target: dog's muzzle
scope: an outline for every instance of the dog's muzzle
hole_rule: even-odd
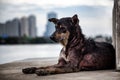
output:
[[[54,36],[50,36],[50,39],[56,42],[58,42],[55,38]]]

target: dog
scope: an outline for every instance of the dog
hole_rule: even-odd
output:
[[[73,15],[75,16],[70,17],[66,17],[59,19],[54,18],[50,18],[49,21],[54,23],[55,25],[55,31],[50,37],[53,41],[61,43],[63,46],[62,51],[61,49],[59,60],[58,58],[58,63],[54,65],[45,67],[41,67],[37,68],[36,67],[26,68],[22,70],[23,73],[28,74],[32,74],[34,73],[38,75],[39,76],[54,74],[69,73],[73,72],[77,72],[85,70],[85,71],[92,70],[112,69],[115,68],[115,51],[112,45],[108,43],[102,42],[95,42],[94,40],[85,38],[85,37],[82,32],[81,27],[79,25],[79,20],[77,14]]]

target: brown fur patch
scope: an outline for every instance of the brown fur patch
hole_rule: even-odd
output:
[[[56,33],[56,38],[59,39],[60,43],[64,46],[66,46],[68,42],[69,36],[70,35],[69,31],[66,31],[66,33]]]

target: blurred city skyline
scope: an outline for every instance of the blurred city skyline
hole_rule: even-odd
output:
[[[78,14],[80,20],[80,24],[84,34],[87,36],[92,36],[101,34],[104,35],[111,35],[112,33],[112,13],[113,1],[111,0],[73,0],[69,1],[61,0],[49,0],[51,1],[43,0],[9,0],[1,0],[0,3],[0,23],[4,23],[9,20],[11,20],[15,18],[20,18],[24,16],[26,16],[26,17],[32,14],[36,16],[37,22],[37,35],[39,36],[43,36],[46,28],[47,22],[47,14],[50,12],[55,12],[58,16],[58,18],[65,17],[71,17],[75,14]]]

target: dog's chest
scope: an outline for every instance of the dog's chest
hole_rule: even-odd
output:
[[[69,61],[69,56],[66,56],[65,51],[67,49],[63,48],[60,54],[60,58],[62,58],[66,61]]]

